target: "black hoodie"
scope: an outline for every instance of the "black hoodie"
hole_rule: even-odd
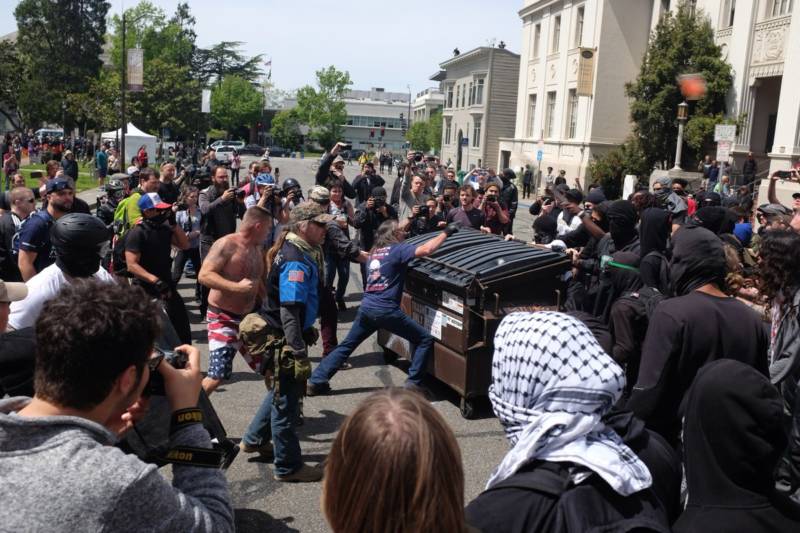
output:
[[[661,208],[646,208],[641,215],[641,222],[639,227],[641,260],[640,267],[641,278],[645,286],[656,289],[663,294],[668,294],[669,288],[669,276],[667,247],[671,231],[671,214]]]
[[[676,532],[723,531],[727,533],[774,532],[800,532],[800,506],[781,496],[774,489],[773,473],[786,442],[782,418],[783,405],[777,391],[764,376],[749,366],[733,360],[721,360],[709,364],[700,370],[688,394],[684,432],[684,450],[688,496],[687,508],[673,527]]]

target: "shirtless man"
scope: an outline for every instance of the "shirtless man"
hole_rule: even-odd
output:
[[[242,318],[254,308],[259,291],[263,289],[262,279],[264,271],[262,244],[272,230],[272,218],[270,212],[256,205],[247,210],[237,232],[223,237],[214,243],[203,263],[198,278],[200,283],[210,289],[208,312],[209,371],[202,384],[205,391],[209,395],[225,380],[230,378],[234,356],[241,346],[238,340],[239,324]],[[259,371],[260,361],[243,354],[248,363],[255,371]]]

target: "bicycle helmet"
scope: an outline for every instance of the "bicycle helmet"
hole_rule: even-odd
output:
[[[92,215],[81,213],[70,213],[59,218],[52,226],[50,235],[52,243],[58,253],[68,253],[74,250],[88,251],[98,248],[109,241],[111,237],[110,231],[100,219]]]
[[[294,188],[300,188],[300,185],[298,181],[292,178],[285,179],[282,185],[282,189],[284,192],[288,192],[290,190]]]

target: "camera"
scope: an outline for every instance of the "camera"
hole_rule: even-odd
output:
[[[429,214],[430,210],[429,206],[425,205],[421,205],[420,207],[419,205],[419,209],[417,217],[422,218],[427,218]]]
[[[446,203],[450,203],[452,200],[452,196],[450,195],[445,194],[444,196],[443,194],[443,201]]]
[[[484,199],[488,202],[497,202],[497,196],[495,195],[486,195]]]
[[[147,395],[154,396],[165,396],[165,386],[163,377],[158,371],[158,367],[165,358],[171,366],[177,369],[184,369],[188,361],[188,357],[186,353],[181,350],[172,351],[160,349],[156,347],[153,349],[154,355],[146,362],[150,368],[150,375],[148,383],[145,389]]]
[[[373,198],[373,204],[375,209],[379,209],[383,207],[386,203],[386,202],[385,198],[380,197],[378,198]]]
[[[189,208],[188,204],[187,204],[183,202],[177,202],[175,205],[177,211],[183,211],[188,209]]]
[[[775,175],[780,179],[785,180],[789,180],[796,176],[797,172],[793,170],[790,170],[786,171],[779,171],[775,172]]]
[[[340,150],[343,151],[347,151],[352,150],[352,143],[340,143]]]

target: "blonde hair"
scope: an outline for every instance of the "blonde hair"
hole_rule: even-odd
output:
[[[463,508],[464,477],[459,447],[451,430],[440,414],[421,395],[402,389],[390,388],[375,393],[365,399],[345,421],[335,439],[327,461],[323,483],[322,509],[332,530],[337,533],[373,532],[390,533],[441,531],[460,533],[466,531]]]

